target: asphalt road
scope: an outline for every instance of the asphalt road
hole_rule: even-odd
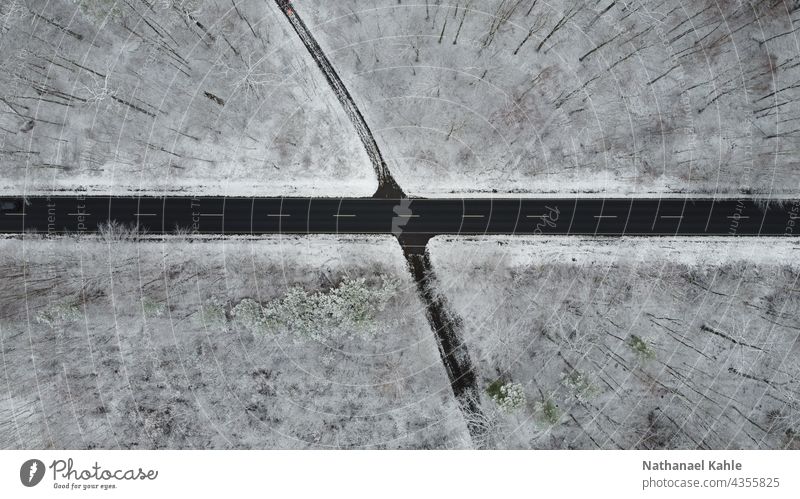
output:
[[[800,200],[771,205],[767,208],[747,200],[621,199],[436,199],[318,198],[270,198],[41,197],[28,199],[26,206],[21,199],[1,199],[0,233],[17,233],[31,231],[50,234],[92,232],[111,221],[140,228],[152,234],[172,233],[177,227],[198,234],[317,234],[323,233],[419,235],[458,234],[526,234],[623,235],[757,235],[790,236],[798,232],[795,222],[800,223]]]

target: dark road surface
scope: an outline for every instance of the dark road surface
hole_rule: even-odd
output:
[[[459,234],[562,234],[585,235],[795,235],[800,201],[791,200],[765,208],[751,201],[738,200],[568,199],[469,199],[275,198],[38,197],[29,199],[24,206],[21,199],[2,199],[4,208],[0,213],[0,233],[17,233],[31,231],[54,234],[97,231],[98,226],[113,221],[130,226],[137,226],[151,234],[172,233],[178,228],[201,234],[317,234],[321,233],[418,235]]]

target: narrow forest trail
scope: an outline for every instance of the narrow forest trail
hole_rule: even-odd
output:
[[[426,316],[436,336],[438,348],[454,394],[465,417],[473,445],[480,446],[483,429],[473,422],[481,420],[479,399],[480,395],[468,350],[461,337],[460,331],[461,323],[455,314],[447,308],[446,304],[434,290],[435,279],[428,255],[423,245],[421,250],[396,233],[421,298],[426,306]],[[326,79],[356,129],[378,179],[378,188],[373,197],[402,200],[406,196],[391,174],[372,133],[364,117],[346,87],[319,45],[289,0],[275,0],[278,6],[300,38]]]
[[[391,174],[372,133],[364,117],[343,82],[327,57],[289,0],[275,0],[278,6],[289,22],[318,66],[357,132],[373,167],[378,180],[378,188],[373,197],[388,198],[402,198],[406,196]]]
[[[480,404],[480,393],[474,368],[467,346],[462,338],[462,321],[453,311],[441,293],[437,292],[437,282],[427,245],[427,239],[423,242],[418,238],[409,238],[401,236],[397,238],[400,243],[412,274],[416,283],[418,293],[424,302],[428,321],[434,331],[439,352],[456,399],[465,417],[467,427],[475,447],[481,448],[486,430]]]

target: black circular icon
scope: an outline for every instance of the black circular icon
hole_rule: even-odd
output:
[[[30,459],[23,463],[20,469],[20,479],[23,485],[27,487],[34,487],[41,481],[44,476],[45,471],[45,467],[43,462],[37,459]]]

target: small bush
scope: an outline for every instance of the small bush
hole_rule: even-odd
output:
[[[98,227],[98,238],[102,241],[108,243],[127,241],[138,241],[143,233],[138,226],[134,226],[122,224],[115,221],[112,221],[105,224],[100,224]]]
[[[54,328],[63,326],[77,320],[81,317],[81,310],[77,305],[71,304],[66,304],[62,303],[49,306],[37,313],[34,319],[37,323],[47,325]]]
[[[205,327],[221,327],[225,328],[226,324],[225,306],[225,302],[216,297],[211,297],[201,306],[201,317]]]
[[[486,391],[490,398],[494,399],[501,396],[500,388],[501,388],[505,382],[499,379],[490,384],[487,388]]]
[[[283,296],[264,305],[250,298],[243,299],[231,309],[231,318],[234,323],[254,333],[287,332],[301,339],[310,338],[319,340],[349,338],[356,337],[366,339],[373,337],[378,331],[377,314],[384,310],[397,288],[395,282],[383,276],[377,286],[368,284],[365,278],[343,280],[339,285],[326,291],[308,292],[298,287],[290,288]],[[210,314],[214,308],[207,306]]]
[[[511,382],[507,382],[500,380],[496,380],[486,388],[486,392],[495,403],[505,412],[512,412],[523,407],[527,401],[522,384]]]
[[[560,418],[561,412],[555,403],[551,399],[547,399],[544,403],[540,404],[539,410],[540,408],[541,417],[544,421],[551,425],[556,424]]]
[[[120,0],[73,0],[80,8],[83,13],[90,18],[98,22],[102,25],[109,20],[119,20],[122,16],[122,11],[120,6],[125,4]]]
[[[628,341],[628,346],[642,358],[645,359],[651,359],[655,358],[655,353],[645,340],[636,335],[631,335]]]
[[[231,309],[231,316],[234,323],[239,325],[252,332],[261,331],[266,327],[267,323],[264,313],[264,310],[260,303],[250,298],[245,298]]]
[[[152,318],[162,317],[166,312],[166,304],[162,302],[159,302],[147,297],[145,297],[142,302],[142,306],[145,317],[154,317]]]
[[[566,374],[562,380],[562,384],[569,390],[570,394],[578,400],[585,400],[595,395],[597,391],[597,387],[593,384],[588,376],[577,370],[572,370],[570,373]]]
[[[273,329],[284,330],[302,338],[312,338],[321,340],[333,338],[357,338],[368,339],[377,334],[378,325],[375,319],[378,313],[384,310],[397,288],[396,283],[388,278],[382,277],[379,286],[369,286],[364,278],[345,279],[336,287],[329,290],[310,293],[300,288],[292,288],[282,298],[272,301],[263,308],[265,324]]]

